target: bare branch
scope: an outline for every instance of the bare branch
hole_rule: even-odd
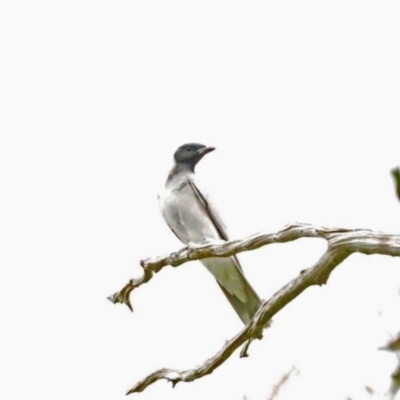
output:
[[[323,238],[334,243],[338,240],[346,240],[345,246],[349,249],[350,253],[357,252],[368,254],[385,254],[395,256],[398,255],[389,253],[399,249],[392,247],[394,243],[398,243],[399,236],[389,235],[360,229],[354,230],[349,229],[316,227],[308,224],[293,224],[275,233],[259,233],[240,240],[231,240],[227,242],[208,242],[200,245],[192,244],[168,255],[154,258],[149,258],[139,261],[144,271],[143,276],[138,279],[132,279],[118,292],[108,297],[109,300],[114,303],[123,303],[127,305],[132,312],[133,309],[129,297],[132,290],[147,282],[153,277],[153,273],[157,273],[163,268],[168,265],[175,267],[183,264],[189,261],[212,257],[225,257],[246,251],[254,250],[272,243],[284,243],[296,240],[302,238]],[[390,240],[393,242],[388,244],[388,249],[383,251],[385,240]],[[357,248],[359,244],[363,247]],[[378,247],[381,250],[374,250]]]
[[[109,300],[115,304],[120,303],[126,304],[129,309],[133,312],[133,308],[130,301],[129,297],[131,292],[136,288],[149,281],[150,281],[153,276],[153,272],[150,268],[145,268],[142,277],[138,279],[132,279],[118,292],[108,297]]]
[[[293,373],[298,373],[298,371],[296,367],[292,366],[292,368],[286,373],[282,375],[282,376],[276,385],[274,385],[272,392],[268,400],[274,400],[279,394],[280,389],[286,384]]]
[[[400,256],[400,235],[393,235],[361,229],[339,229],[317,228],[307,224],[294,224],[276,233],[260,233],[241,240],[236,240],[220,243],[208,243],[200,245],[191,245],[167,256],[143,260],[141,264],[144,270],[143,278],[131,281],[118,293],[108,298],[115,303],[120,302],[130,306],[129,297],[130,291],[149,281],[154,272],[158,272],[166,265],[177,266],[189,261],[210,257],[225,257],[245,251],[253,250],[272,243],[283,243],[306,237],[323,238],[328,242],[328,248],[316,264],[310,268],[301,272],[298,276],[282,288],[268,300],[263,302],[260,308],[246,327],[223,346],[221,350],[202,364],[190,370],[182,371],[167,369],[161,369],[151,374],[133,386],[127,393],[141,392],[150,385],[163,378],[173,383],[173,387],[179,382],[189,382],[202,377],[211,373],[232,355],[234,351],[246,342],[261,338],[263,329],[271,318],[305,290],[312,285],[321,285],[326,283],[332,271],[350,255],[357,252],[369,255],[376,254],[395,256]],[[247,345],[242,352],[242,357],[247,355]]]

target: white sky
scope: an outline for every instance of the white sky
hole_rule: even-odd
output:
[[[199,164],[198,173],[221,210],[233,239],[264,230],[273,231],[295,221],[398,232],[400,225],[400,205],[396,200],[389,170],[400,163],[400,3],[396,1],[200,1],[69,1],[3,1],[0,5],[0,103],[1,270],[0,285],[1,323],[0,358],[2,399],[79,400],[122,400],[133,383],[159,367],[190,368],[210,357],[241,328],[241,323],[207,270],[197,262],[163,270],[152,282],[133,293],[134,315],[123,306],[114,306],[105,298],[122,287],[130,277],[140,275],[139,259],[176,250],[182,245],[166,227],[156,202],[177,146],[193,140],[218,147]],[[249,358],[240,360],[237,353],[209,377],[173,388],[163,380],[132,398],[174,400],[200,399],[265,400],[280,377],[294,365],[301,371],[282,390],[279,400],[368,399],[365,384],[381,393],[387,389],[396,358],[378,350],[400,327],[400,260],[387,257],[354,255],[334,271],[327,286],[310,288],[274,318],[274,323],[262,342],[252,343]],[[239,256],[249,280],[264,299],[318,259],[326,247],[323,241],[309,239],[265,248]]]

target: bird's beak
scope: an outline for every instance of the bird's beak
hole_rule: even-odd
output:
[[[204,147],[200,149],[199,148],[198,153],[199,155],[204,156],[206,154],[211,152],[215,150],[215,147]]]

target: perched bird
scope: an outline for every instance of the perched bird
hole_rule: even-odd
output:
[[[188,143],[179,147],[174,154],[174,165],[169,174],[165,186],[165,190],[158,198],[161,212],[166,222],[175,235],[186,245],[190,243],[201,243],[212,240],[229,240],[225,226],[210,198],[195,179],[195,168],[197,163],[207,154],[216,149],[197,143]],[[220,258],[216,257],[199,260],[214,277],[232,306],[242,321],[246,325],[261,305],[261,301],[257,294],[246,279],[237,256]]]

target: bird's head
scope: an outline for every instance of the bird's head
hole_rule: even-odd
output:
[[[193,170],[197,163],[202,159],[204,155],[216,149],[213,147],[208,147],[202,144],[196,143],[188,143],[181,146],[175,151],[174,155],[174,159],[177,164],[181,164],[186,165]]]

